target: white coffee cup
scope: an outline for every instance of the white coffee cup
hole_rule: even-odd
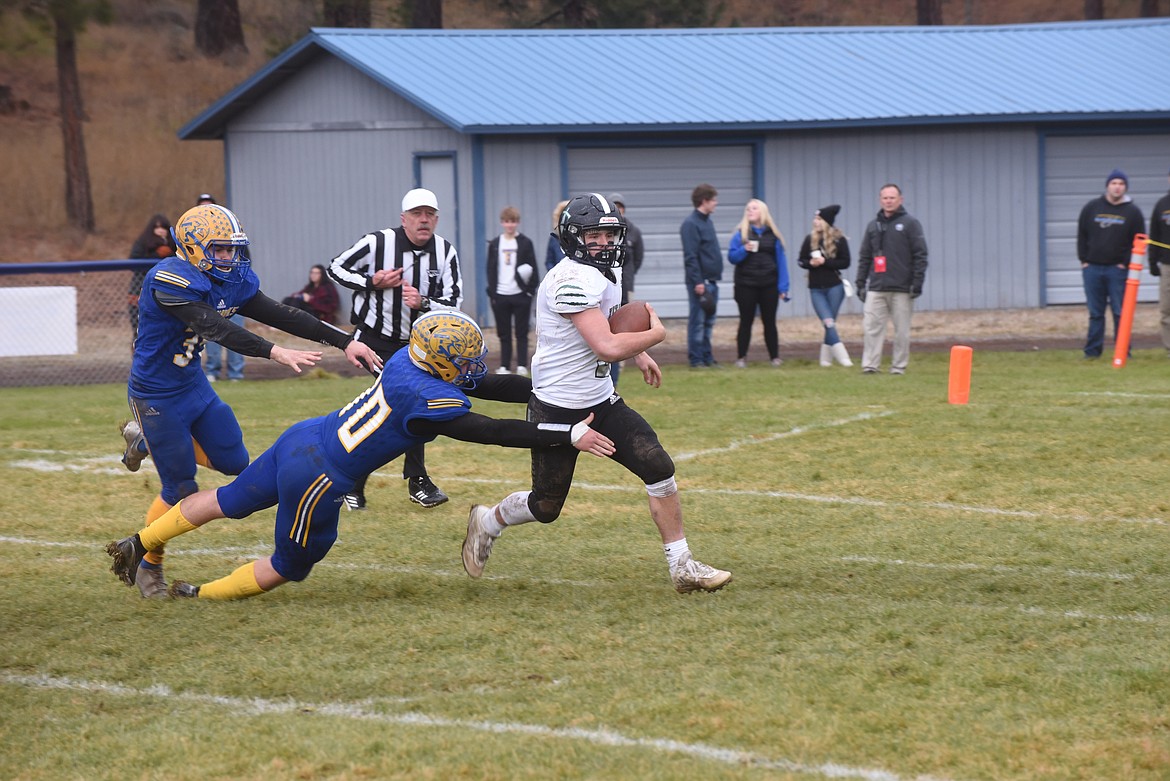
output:
[[[749,240],[746,244],[746,249],[750,252],[754,253],[759,251],[759,240]]]
[[[823,257],[823,254],[821,250],[813,250],[810,257],[819,259]]]

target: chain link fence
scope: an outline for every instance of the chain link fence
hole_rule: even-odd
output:
[[[0,387],[125,383],[130,371],[137,312],[132,304],[132,286],[156,261],[148,260],[111,260],[30,264],[0,264]]]

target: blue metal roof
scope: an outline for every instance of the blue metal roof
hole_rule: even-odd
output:
[[[1170,19],[1127,20],[998,26],[702,29],[576,31],[316,29],[180,130],[180,138],[219,138],[232,115],[256,101],[309,60],[325,53],[338,57],[457,131],[473,133],[692,131],[1019,121],[1086,121],[1170,119]]]

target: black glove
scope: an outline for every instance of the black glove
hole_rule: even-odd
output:
[[[1151,275],[1156,277],[1160,276],[1160,271],[1159,262],[1151,261],[1149,266],[1149,270]]]
[[[866,297],[867,292],[865,288],[859,286],[856,291],[856,295],[859,301],[864,304]]]
[[[922,288],[912,288],[911,293],[911,299],[915,299],[921,296],[922,292]]]

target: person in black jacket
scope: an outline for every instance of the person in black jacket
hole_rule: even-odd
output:
[[[928,261],[928,251],[921,223],[904,209],[902,192],[897,184],[887,183],[879,192],[881,209],[867,227],[859,252],[856,282],[857,294],[864,305],[862,372],[868,374],[877,373],[880,368],[887,324],[893,320],[894,336],[890,374],[900,375],[905,373],[909,358],[912,300],[921,295]]]
[[[783,363],[778,353],[777,311],[780,300],[789,301],[789,276],[783,236],[773,220],[767,206],[762,200],[752,198],[748,201],[741,221],[730,242],[727,258],[734,267],[734,297],[739,313],[736,368],[745,368],[752,326],[757,310],[762,322],[765,345],[772,365],[778,367]]]
[[[820,350],[819,364],[829,368],[835,360],[843,366],[849,367],[853,365],[836,327],[836,318],[846,295],[845,285],[840,272],[851,265],[851,256],[847,239],[834,223],[841,206],[834,204],[818,209],[813,218],[812,230],[803,241],[798,258],[798,265],[808,271],[808,286],[813,307],[824,328],[824,338]]]
[[[1170,355],[1170,273],[1162,274],[1161,265],[1170,265],[1170,249],[1152,243],[1170,244],[1170,192],[1157,201],[1150,219],[1149,236],[1151,242],[1149,249],[1149,268],[1151,275],[1159,278],[1159,298],[1160,332],[1163,345]]]
[[[513,333],[515,337],[516,374],[528,376],[527,366],[529,354],[528,340],[531,303],[539,283],[534,245],[529,238],[518,232],[520,213],[515,207],[509,206],[501,210],[500,221],[503,232],[489,242],[486,262],[487,292],[495,320],[500,344],[500,366],[496,373],[507,374],[511,372],[513,353]]]
[[[1127,194],[1128,178],[1122,170],[1116,169],[1107,176],[1105,193],[1087,203],[1080,213],[1077,235],[1077,254],[1082,266],[1082,275],[1089,320],[1088,333],[1083,351],[1085,359],[1096,359],[1102,354],[1104,344],[1106,304],[1112,310],[1115,339],[1117,334],[1134,236],[1145,231],[1144,216]]]

